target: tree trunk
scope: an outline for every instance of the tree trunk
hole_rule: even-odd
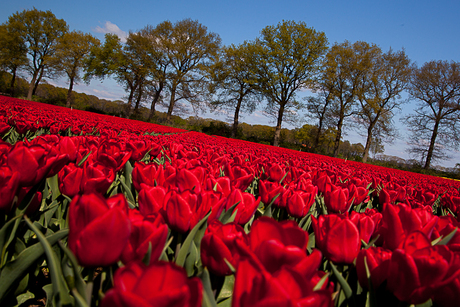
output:
[[[240,96],[238,99],[238,100],[234,115],[234,121],[232,130],[231,135],[232,138],[236,138],[238,129],[239,119],[239,114],[243,98],[243,97],[241,94]]]
[[[281,131],[281,127],[284,110],[285,105],[284,104],[280,104],[280,106],[278,114],[277,124],[274,137],[273,146],[279,146],[280,135]]]
[[[175,103],[175,97],[177,85],[174,81],[171,88],[171,92],[170,103],[168,109],[166,120],[170,123],[171,122],[171,118],[173,110]]]
[[[15,86],[16,72],[16,68],[12,70],[12,79],[10,85],[10,93],[11,97],[14,97],[15,88],[14,84]]]
[[[431,161],[433,154],[435,143],[436,138],[439,125],[439,119],[437,119],[434,126],[432,135],[429,148],[427,154],[426,160],[424,168],[425,170],[429,168],[431,163]]]
[[[343,117],[341,117],[337,125],[337,130],[336,137],[334,145],[333,157],[338,157],[340,142],[342,130],[343,122]]]
[[[125,112],[125,117],[128,118],[130,117],[132,108],[132,102],[134,94],[135,88],[133,87],[131,87],[131,90],[128,99],[128,101]]]
[[[155,114],[155,108],[156,104],[159,100],[161,93],[162,90],[164,86],[164,83],[162,82],[160,82],[158,90],[155,91],[155,94],[153,99],[152,99],[150,112],[149,114],[148,121],[151,121]]]
[[[369,150],[371,145],[372,139],[372,130],[369,126],[366,142],[366,145],[365,145],[363,157],[362,162],[365,163],[366,163],[369,155]]]
[[[317,152],[317,148],[319,144],[319,140],[321,135],[321,133],[323,122],[323,117],[320,117],[319,121],[318,128],[315,138],[313,146],[313,151],[316,152]]]
[[[376,123],[378,119],[378,117],[376,117],[374,121],[371,122],[367,130],[368,130],[365,148],[364,149],[364,153],[362,162],[365,163],[366,163],[369,155],[369,151],[372,141],[372,137],[373,137],[372,133]]]
[[[68,91],[67,96],[66,103],[66,107],[69,108],[71,107],[72,93],[74,82],[74,78],[72,78],[74,77],[70,78],[70,82]]]
[[[37,91],[38,86],[40,83],[44,73],[44,66],[42,66],[40,70],[39,68],[39,73],[38,77],[35,82],[32,94],[32,96],[36,94],[36,89]]]
[[[35,82],[37,78],[38,72],[39,71],[35,71],[33,75],[32,79],[29,85],[28,95],[27,96],[27,100],[32,100],[32,96],[34,91]]]
[[[142,98],[143,91],[143,87],[141,83],[138,87],[138,95],[136,101],[135,107],[134,109],[134,113],[137,113],[139,108],[141,98]]]

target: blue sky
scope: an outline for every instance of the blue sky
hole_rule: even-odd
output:
[[[383,51],[404,49],[409,58],[420,66],[427,61],[436,60],[460,61],[460,2],[451,0],[427,1],[371,1],[338,1],[299,1],[295,0],[274,1],[270,0],[260,1],[242,0],[224,1],[215,0],[181,1],[174,0],[162,1],[111,1],[19,0],[15,1],[1,1],[0,6],[0,22],[5,22],[13,13],[27,9],[51,10],[57,17],[65,20],[71,29],[90,33],[102,40],[105,32],[118,33],[121,37],[130,31],[134,32],[148,25],[154,26],[167,19],[173,22],[187,18],[197,20],[211,31],[219,34],[224,45],[241,43],[256,38],[265,26],[274,25],[283,20],[303,21],[310,27],[325,33],[330,44],[347,40],[351,42],[362,41],[379,45]],[[109,99],[121,99],[126,93],[113,81],[98,82],[93,80],[90,86],[80,85],[75,89]],[[400,129],[401,138],[392,145],[385,145],[385,154],[408,158],[405,148],[405,128],[396,117],[395,122]],[[258,113],[252,116],[244,116],[243,122],[267,124],[269,120]],[[363,142],[366,140],[350,130],[345,139],[349,139],[352,143]],[[454,153],[455,159],[439,163],[450,167],[460,161],[460,154]],[[411,112],[414,108],[414,102],[406,105],[398,116]],[[49,82],[65,87],[65,80]]]

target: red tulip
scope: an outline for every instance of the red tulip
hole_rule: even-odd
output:
[[[176,177],[176,183],[178,188],[180,192],[183,192],[187,190],[192,191],[197,194],[201,192],[202,187],[202,183],[195,174],[195,173],[189,170],[185,169],[182,169],[177,172]]]
[[[83,170],[81,167],[77,167],[74,163],[67,164],[69,165],[64,166],[62,170],[58,174],[58,179],[60,192],[65,195],[72,198],[81,192],[81,185],[83,174]]]
[[[102,142],[99,146],[96,153],[96,158],[98,162],[107,167],[115,170],[115,172],[121,169],[131,156],[131,151],[125,150],[122,146],[120,142],[114,139],[107,139]]]
[[[102,164],[96,162],[91,164],[84,163],[83,170],[81,185],[81,191],[86,194],[93,193],[98,193],[102,194],[106,193],[115,178],[115,174],[113,169],[107,167]]]
[[[377,232],[380,236],[380,239],[383,247],[394,251],[397,248],[401,248],[404,241],[407,235],[417,230],[424,232],[429,238],[439,218],[435,217],[425,224],[423,224],[417,211],[414,210],[408,206],[401,203],[397,205],[395,205],[384,203],[383,207],[381,225]]]
[[[114,277],[114,287],[107,292],[101,303],[101,307],[128,307],[132,306],[147,307],[153,306],[158,307],[172,307],[176,306],[185,307],[201,307],[203,290],[201,282],[197,277],[188,278],[185,270],[171,262],[166,262],[160,261],[151,263],[148,267],[141,262],[134,261],[117,270]]]
[[[33,145],[28,146],[19,141],[9,153],[7,160],[7,164],[13,172],[19,172],[19,181],[21,186],[33,186],[39,182],[44,178],[53,176],[59,172],[62,168],[62,167],[68,163],[69,158],[67,154],[60,155],[55,148],[51,146]]]
[[[354,186],[356,185],[352,184],[349,187],[349,202],[351,206],[351,202],[352,200],[353,204],[352,202],[353,205],[358,205],[362,203],[367,203],[369,200],[369,195],[368,197],[369,192],[366,188],[362,187]]]
[[[449,250],[447,246],[443,245],[438,245],[432,246],[430,241],[425,234],[419,231],[416,231],[408,235],[404,243],[404,249],[398,249],[393,251],[390,263],[387,288],[400,300],[413,304],[420,304],[435,296],[437,291],[453,281],[460,275],[460,255],[456,254]]]
[[[0,211],[8,212],[12,209],[13,203],[14,198],[18,189],[19,183],[19,172],[14,172],[9,168],[3,165],[0,169]]]
[[[336,263],[340,263],[351,264],[357,256],[361,246],[360,235],[356,225],[349,219],[347,215],[330,214],[328,215],[320,215],[318,219],[312,216],[312,224],[315,235],[315,241],[317,246],[323,253],[326,258]]]
[[[224,259],[226,259],[233,267],[237,267],[238,264],[241,257],[237,245],[243,245],[249,248],[249,241],[247,236],[242,227],[236,223],[222,224],[219,220],[215,220],[210,223],[201,242],[201,259],[204,265],[214,274],[223,276],[232,274],[232,272]]]
[[[358,229],[360,235],[360,239],[365,242],[368,243],[374,232],[376,228],[374,221],[371,217],[364,213],[358,213],[354,211],[353,211],[350,217],[351,221],[355,224]]]
[[[269,167],[267,171],[268,179],[269,181],[280,183],[281,179],[285,176],[285,171],[281,168],[279,164],[275,163],[272,163],[270,167]]]
[[[131,221],[132,228],[130,237],[121,255],[121,260],[126,264],[129,262],[143,259],[149,249],[149,245],[151,245],[151,253],[150,262],[157,261],[159,258],[162,252],[166,242],[168,233],[168,228],[160,214],[154,219],[147,218],[140,220],[135,219]]]
[[[162,165],[157,165],[153,163],[146,164],[142,162],[136,162],[133,169],[132,174],[132,179],[134,187],[139,193],[143,188],[150,187],[163,186],[165,182],[164,170]]]
[[[280,196],[284,191],[284,187],[277,182],[273,182],[261,180],[259,182],[259,194],[264,205],[267,206],[272,202],[275,197],[277,197],[275,201],[273,203],[274,206],[278,206],[282,205],[280,201],[281,200]]]
[[[318,191],[317,187],[312,185],[308,185],[304,191],[292,191],[283,193],[283,196],[288,193],[290,194],[286,199],[286,207],[287,211],[292,217],[299,218],[306,216],[315,200]],[[281,201],[283,202],[285,197],[282,197]]]
[[[254,214],[258,207],[260,203],[260,197],[256,198],[251,194],[246,192],[242,192],[238,189],[236,189],[228,196],[226,204],[226,210],[230,209],[233,205],[237,204],[234,210],[238,210],[235,217],[235,221],[241,225],[246,224],[251,218]]]
[[[127,243],[130,236],[131,226],[125,210],[123,206],[116,206],[110,208],[107,201],[97,194],[87,194],[83,195],[77,195],[70,204],[69,213],[69,247],[75,255],[81,265],[90,267],[105,266],[110,265],[118,261]]]
[[[284,265],[292,266],[293,267],[297,265],[307,257],[306,250],[308,242],[308,233],[303,230],[293,221],[278,222],[272,218],[262,217],[254,221],[249,236],[251,249],[260,261],[269,272],[273,273],[278,270]]]
[[[309,279],[288,267],[283,267],[275,276],[269,273],[250,260],[242,260],[237,269],[232,299],[232,307],[238,307],[287,306],[332,306],[332,293],[333,289],[327,281],[324,287],[317,291],[313,291],[314,283],[317,279]]]
[[[139,210],[144,216],[153,215],[157,214],[157,213],[161,212],[164,206],[164,202],[167,192],[167,190],[161,186],[155,187],[148,187],[141,190],[138,197]]]
[[[326,191],[324,198],[325,204],[329,213],[343,213],[348,212],[350,206],[349,201],[349,192],[347,188],[333,187],[331,191]]]
[[[367,249],[362,249],[358,254],[356,261],[356,267],[358,278],[360,285],[364,288],[368,288],[368,283],[367,274],[364,261],[366,261],[367,266],[369,270],[373,288],[376,289],[387,279],[389,270],[390,261],[392,253],[391,251],[378,247],[371,247]]]

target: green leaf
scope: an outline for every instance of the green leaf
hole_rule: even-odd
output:
[[[182,267],[184,267],[187,255],[190,253],[191,245],[195,238],[195,236],[198,231],[206,222],[211,212],[210,212],[200,221],[199,221],[191,231],[185,240],[179,252],[176,260],[176,264]]]
[[[233,275],[227,275],[229,276],[225,276],[224,282],[219,294],[217,298],[217,302],[220,303],[226,300],[231,300],[231,298],[233,294],[234,285],[235,281],[235,276]]]
[[[29,220],[27,216],[24,216],[25,221],[31,229],[31,230],[35,232],[39,240],[43,247],[45,252],[53,286],[53,295],[57,300],[58,304],[66,305],[70,305],[72,301],[68,292],[67,286],[64,280],[61,268],[59,262],[55,253],[51,245],[41,231]]]
[[[315,286],[313,289],[313,291],[317,291],[321,290],[321,289],[328,279],[329,275],[329,273],[326,273]]]
[[[334,275],[335,276],[342,287],[342,288],[347,299],[351,299],[352,297],[352,290],[350,286],[343,276],[342,275],[337,269],[335,265],[331,262],[330,262]]]
[[[233,211],[235,208],[240,202],[237,202],[237,203],[233,205],[226,211],[222,213],[219,219],[223,224],[229,223],[228,222],[228,221],[233,214]]]
[[[27,292],[20,295],[16,297],[18,303],[18,307],[19,306],[24,303],[28,300],[34,298],[35,296],[34,294],[28,291]]]
[[[88,151],[90,152],[81,159],[83,160],[80,160],[77,164],[78,167],[80,167],[89,157],[92,153],[92,151]]]
[[[216,301],[214,297],[214,294],[212,289],[210,277],[209,272],[205,267],[200,277],[202,282],[203,288],[203,306],[210,307],[217,307]]]
[[[282,183],[288,174],[289,172],[288,170],[284,175],[279,182],[279,184],[283,184]]]
[[[164,247],[161,255],[159,259],[159,260],[168,261],[169,261],[167,254],[167,251],[169,247],[170,249],[170,244],[171,244],[174,238],[172,235],[169,240],[166,243]]]
[[[418,304],[414,306],[416,307],[429,307],[433,306],[433,304],[430,298],[429,300],[421,304]]]
[[[217,304],[218,307],[231,307],[232,305],[232,299],[230,298],[227,299],[222,301]]]
[[[457,226],[454,230],[443,238],[442,239],[442,240],[435,244],[438,245],[445,245],[449,243],[449,242],[453,237],[456,233],[458,229],[458,227]]]
[[[76,289],[72,289],[72,293],[75,298],[75,300],[77,304],[77,306],[82,307],[89,307],[85,300],[85,299]]]
[[[147,251],[143,258],[142,262],[147,266],[149,266],[152,252],[152,244],[153,243],[149,242],[148,250]]]
[[[135,203],[135,199],[132,193],[130,188],[128,186],[124,181],[125,180],[120,179],[119,181],[121,184],[123,188],[125,193],[124,193],[128,201],[132,202],[130,203]]]
[[[7,261],[4,258],[6,251],[6,250],[14,237],[15,237],[15,233],[18,226],[23,215],[18,215],[7,222],[0,230],[0,253],[1,251],[0,267],[4,266],[4,261]],[[7,237],[8,235],[8,240],[6,244],[5,246],[5,243],[6,239],[7,241]],[[14,228],[11,231],[10,228]]]
[[[57,210],[60,204],[56,201],[53,201],[49,207],[44,211],[44,227],[48,227],[52,218]]]
[[[129,160],[127,161],[124,166],[125,178],[126,181],[124,182],[129,186],[133,185],[132,184],[132,175],[133,167]]]
[[[378,235],[373,238],[372,239],[368,244],[365,244],[365,249],[369,249],[368,248],[373,246],[378,239],[379,239],[380,235]]]
[[[366,305],[370,307],[377,307],[378,305],[376,294],[371,280],[371,276],[370,271],[367,264],[367,260],[365,256],[364,258],[364,262],[366,273],[366,274],[368,281],[369,292],[368,293],[367,301]]]
[[[70,249],[64,245],[61,241],[58,241],[59,246],[67,257],[72,267],[74,279],[76,292],[79,293],[80,296],[84,297],[85,293],[86,285],[81,275],[80,270],[77,259]],[[78,299],[76,298],[76,299],[78,303]],[[86,301],[85,304],[86,306]]]
[[[41,243],[37,241],[37,243],[29,247],[19,254],[13,261],[9,262],[4,266],[0,272],[0,303],[5,297],[5,295],[12,285],[21,278],[22,278],[32,264],[33,264],[44,254],[44,249]],[[50,245],[54,245],[57,241],[67,236],[69,232],[67,228],[66,230],[62,230],[50,235],[46,239]]]
[[[238,211],[238,209],[235,209],[231,216],[230,217],[226,222],[226,223],[230,223],[234,222],[235,219]]]
[[[47,179],[48,185],[50,186],[52,194],[52,199],[53,201],[56,200],[59,195],[61,195],[61,193],[59,187],[58,179],[58,175],[56,174],[55,176],[48,178]]]

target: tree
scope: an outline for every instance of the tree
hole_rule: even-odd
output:
[[[424,169],[428,169],[433,160],[438,160],[447,159],[448,155],[444,152],[448,148],[458,148],[460,141],[460,129],[459,125],[460,115],[460,63],[456,62],[440,61],[431,61],[426,63],[421,67],[414,70],[409,89],[410,95],[419,102],[414,114],[408,115],[405,119],[407,125],[412,133],[409,144],[410,146],[409,152],[425,161],[424,165]]]
[[[58,43],[56,47],[56,51],[53,57],[53,61],[58,70],[63,71],[67,76],[69,80],[69,87],[66,100],[66,105],[69,109],[71,105],[72,92],[74,84],[80,81],[81,70],[84,68],[85,62],[89,55],[92,49],[100,44],[99,40],[89,34],[86,34],[79,31],[73,31],[64,34],[58,39]]]
[[[20,37],[24,42],[27,48],[27,52],[30,59],[27,69],[32,77],[29,88],[27,99],[31,100],[39,83],[46,72],[46,68],[50,68],[50,60],[51,56],[56,50],[57,39],[67,32],[68,28],[67,24],[63,19],[59,19],[50,11],[40,11],[34,8],[33,10],[26,10],[16,13],[9,17],[8,23],[11,31]]]
[[[308,112],[308,116],[314,119],[318,119],[317,129],[313,132],[315,136],[312,145],[313,151],[316,152],[319,148],[320,139],[322,134],[325,129],[331,126],[332,122],[332,116],[330,108],[331,101],[330,97],[330,93],[326,93],[323,91],[321,91],[318,96],[312,96],[306,97],[306,105]]]
[[[316,142],[316,138],[318,127],[313,125],[308,124],[304,124],[301,128],[297,129],[295,135],[296,140],[298,140],[308,152],[315,151],[315,146],[318,146],[319,141],[319,139],[317,144]]]
[[[277,122],[273,142],[274,146],[278,147],[283,116],[287,114],[296,115],[295,109],[302,105],[296,99],[297,92],[310,86],[314,77],[318,71],[321,58],[327,50],[327,38],[323,32],[317,32],[312,28],[308,28],[304,22],[297,23],[293,21],[284,21],[275,26],[268,26],[261,30],[261,35],[252,45],[256,59],[252,68],[256,76],[258,89],[267,101],[266,114],[275,117]]]
[[[377,136],[372,138],[371,143],[369,147],[369,151],[373,154],[373,158],[375,158],[376,155],[382,153],[384,153],[384,146],[380,137]],[[364,157],[362,162],[367,162],[365,161],[364,161]]]
[[[375,45],[370,45],[365,42],[356,42],[352,44],[346,41],[340,44],[337,43],[332,46],[327,54],[323,63],[324,67],[318,86],[324,94],[331,102],[331,116],[335,119],[336,135],[333,154],[334,158],[338,156],[340,141],[342,137],[344,122],[347,118],[357,115],[356,103],[357,104],[358,91],[361,90],[360,84],[364,75],[371,66],[371,60],[378,49]]]
[[[210,68],[209,73],[213,82],[211,91],[218,93],[217,99],[211,103],[213,108],[224,108],[233,113],[233,123],[231,137],[235,138],[237,134],[239,121],[239,116],[240,112],[253,113],[260,100],[254,81],[254,76],[250,68],[254,59],[250,52],[248,43],[237,46],[233,45],[223,48],[221,55]]]
[[[169,21],[165,21],[157,26],[157,43],[165,54],[168,60],[167,79],[167,84],[169,95],[169,102],[167,114],[167,121],[171,121],[171,116],[176,106],[178,100],[185,99],[192,103],[193,108],[199,105],[201,91],[204,87],[204,72],[206,67],[217,54],[220,48],[221,40],[217,33],[208,32],[206,27],[197,22],[190,19],[184,19],[173,24]]]
[[[11,72],[12,78],[10,84],[10,95],[14,97],[14,88],[16,77],[17,72],[20,68],[25,66],[28,62],[27,53],[27,49],[25,43],[18,33],[12,32],[10,27],[8,23],[0,25],[0,68]]]
[[[359,109],[358,114],[361,120],[359,122],[365,128],[367,133],[366,144],[364,148],[363,162],[367,161],[369,155],[369,151],[374,137],[378,137],[380,142],[386,139],[391,141],[394,135],[393,122],[393,111],[399,108],[404,101],[400,99],[401,92],[405,90],[409,82],[412,68],[408,56],[402,51],[394,52],[390,49],[387,53],[383,54],[379,47],[373,46],[373,51],[370,59],[371,63],[362,76],[358,92]]]
[[[93,48],[88,60],[88,68],[84,79],[88,81],[93,76],[102,79],[109,75],[114,75],[115,80],[120,84],[124,86],[125,90],[129,93],[128,98],[127,107],[125,112],[126,118],[131,115],[134,96],[137,92],[137,98],[135,110],[139,107],[139,103],[142,95],[146,77],[149,70],[149,61],[145,54],[145,47],[148,42],[145,38],[138,34],[134,33],[130,33],[127,39],[126,44],[122,44],[120,39],[117,35],[109,33],[105,35],[105,43],[99,48]]]
[[[167,54],[167,49],[163,45],[160,37],[164,34],[163,29],[164,24],[159,24],[156,28],[148,25],[138,32],[141,36],[145,37],[148,41],[145,52],[150,64],[147,79],[146,88],[147,96],[151,97],[151,101],[150,110],[148,118],[149,122],[155,114],[155,108],[157,104],[162,98],[162,94],[167,84],[167,73],[171,65],[171,62]]]

